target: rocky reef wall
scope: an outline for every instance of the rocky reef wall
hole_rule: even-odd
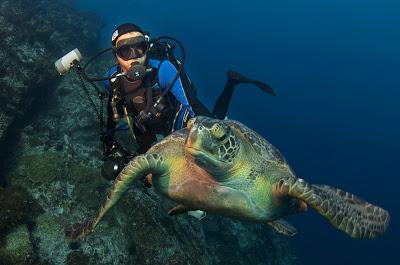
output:
[[[75,10],[71,1],[52,0],[37,0],[33,1],[23,0],[8,1],[2,0],[0,4],[0,36],[2,40],[0,44],[0,150],[8,150],[0,153],[0,163],[2,173],[7,166],[8,161],[4,155],[10,152],[13,146],[11,143],[16,141],[19,135],[19,128],[39,110],[44,108],[48,101],[51,100],[53,84],[60,80],[55,73],[54,66],[55,60],[79,44],[81,49],[85,50],[96,45],[98,33],[101,25],[100,20],[93,15],[87,14],[83,15]]]
[[[11,235],[23,241],[22,246],[31,246],[24,249],[28,261],[33,260],[35,264],[104,264],[156,264],[163,265],[196,264],[238,264],[242,265],[263,264],[295,264],[296,259],[285,237],[273,231],[266,225],[244,223],[217,216],[210,215],[200,221],[186,214],[171,217],[166,213],[175,205],[157,194],[151,189],[144,188],[140,181],[134,185],[98,226],[95,232],[80,242],[69,242],[64,239],[64,228],[69,224],[93,214],[97,209],[111,183],[101,176],[101,156],[98,133],[98,122],[88,103],[75,75],[71,74],[65,77],[61,83],[54,88],[54,97],[46,112],[39,113],[37,118],[24,127],[17,147],[16,164],[10,173],[11,187],[20,187],[35,207],[19,219],[23,222],[15,223],[3,242],[4,254],[9,247]],[[25,204],[16,208],[26,212]]]
[[[186,214],[172,217],[166,214],[173,204],[150,189],[145,189],[140,183],[136,183],[98,226],[95,233],[78,242],[71,242],[64,239],[64,227],[94,213],[97,209],[111,183],[101,177],[102,156],[100,147],[97,118],[80,86],[77,76],[72,73],[60,79],[55,72],[53,64],[56,59],[77,46],[82,49],[95,46],[100,23],[98,19],[88,14],[82,14],[65,1],[52,1],[42,0],[29,2],[33,10],[27,10],[28,1],[18,0],[11,2],[2,0],[0,14],[0,37],[9,39],[0,50],[0,125],[1,155],[4,161],[12,161],[4,171],[4,164],[1,172],[9,181],[7,187],[0,189],[0,264],[12,265],[16,264],[63,265],[86,264],[114,265],[127,264],[177,265],[184,264],[218,264],[263,265],[296,264],[296,259],[288,243],[287,239],[271,230],[267,225],[249,224],[211,215],[200,221]]]

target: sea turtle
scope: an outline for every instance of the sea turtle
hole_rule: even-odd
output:
[[[66,237],[70,239],[78,239],[93,231],[96,226],[109,209],[115,204],[134,181],[147,175],[152,174],[152,183],[155,190],[173,201],[177,202],[177,206],[169,211],[170,216],[196,209],[241,220],[269,224],[279,232],[288,235],[295,235],[296,229],[281,218],[294,213],[304,212],[310,206],[323,216],[335,227],[354,238],[372,238],[383,234],[388,226],[389,216],[387,211],[371,204],[347,192],[324,185],[313,185],[295,176],[285,159],[278,150],[258,134],[239,122],[231,120],[218,120],[200,116],[190,120],[187,127],[172,134],[148,150],[146,154],[137,156],[131,160],[118,176],[102,205],[94,216],[78,223],[68,226],[66,230]]]

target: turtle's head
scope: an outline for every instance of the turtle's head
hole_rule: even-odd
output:
[[[189,133],[185,144],[185,148],[194,158],[196,162],[209,172],[213,174],[220,173],[224,173],[232,167],[234,163],[240,148],[240,140],[226,122],[206,117],[200,116],[190,120],[187,126]]]

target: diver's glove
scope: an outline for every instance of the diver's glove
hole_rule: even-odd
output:
[[[152,116],[150,112],[146,112],[142,110],[136,117],[136,119],[134,121],[136,126],[142,133],[146,133],[146,128],[143,123],[144,123],[152,118],[150,117]]]
[[[151,114],[150,112],[146,112],[142,110],[138,115],[137,114],[136,120],[138,123],[142,123],[147,121],[151,118]]]

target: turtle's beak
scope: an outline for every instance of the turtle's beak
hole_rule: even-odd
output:
[[[187,128],[190,130],[193,126],[193,125],[195,122],[196,118],[192,118],[188,121],[187,126]]]
[[[189,132],[185,142],[185,148],[192,148],[199,149],[197,148],[196,147],[196,143],[198,138],[197,134],[197,130],[195,129],[190,129],[189,127]]]
[[[187,124],[187,129],[189,130],[185,143],[185,148],[195,147],[196,143],[198,140],[198,132],[199,134],[198,128],[199,124],[197,122],[196,124],[197,117],[194,117],[189,120]],[[197,147],[196,149],[198,149]]]

